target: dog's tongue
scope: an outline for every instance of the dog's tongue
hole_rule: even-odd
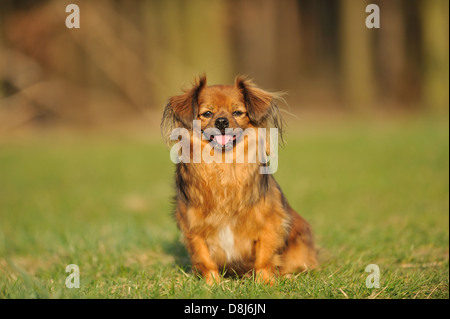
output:
[[[214,140],[219,144],[223,146],[227,144],[230,141],[231,137],[230,135],[216,135],[215,137],[214,135]]]

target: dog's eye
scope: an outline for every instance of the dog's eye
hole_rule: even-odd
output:
[[[213,115],[213,113],[209,111],[202,113],[201,115],[206,118],[211,118]]]
[[[240,116],[244,114],[243,112],[239,111],[234,111],[233,114],[233,116]]]

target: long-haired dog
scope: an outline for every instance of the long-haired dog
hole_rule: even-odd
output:
[[[268,164],[259,160],[253,161],[236,162],[240,143],[244,143],[240,150],[248,151],[250,147],[250,135],[230,134],[230,130],[240,129],[242,130],[275,127],[282,135],[282,121],[279,109],[276,103],[281,96],[257,88],[247,77],[237,76],[234,85],[221,85],[207,86],[206,75],[197,78],[192,88],[180,95],[171,97],[166,105],[161,125],[162,133],[167,142],[174,128],[189,130],[188,155],[176,165],[176,204],[175,215],[178,226],[184,237],[194,270],[200,273],[207,283],[212,284],[221,280],[220,272],[224,271],[230,274],[244,275],[253,273],[259,282],[272,283],[274,277],[314,268],[318,265],[311,229],[308,223],[291,208],[272,174],[260,174],[260,167]],[[192,161],[196,141],[201,147],[202,152],[217,152],[222,159],[228,152],[233,152],[233,162],[205,161],[203,157],[196,161]],[[194,122],[200,123],[199,134],[194,133]],[[270,149],[267,145],[263,147],[270,154]],[[256,138],[257,144],[262,139]]]

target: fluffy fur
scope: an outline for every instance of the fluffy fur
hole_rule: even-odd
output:
[[[255,276],[260,282],[272,283],[274,276],[312,269],[318,265],[311,229],[308,223],[291,208],[277,183],[272,175],[260,174],[259,169],[261,163],[202,163],[179,163],[176,167],[176,203],[175,216],[190,255],[193,269],[202,275],[209,284],[218,283],[222,277],[218,273],[225,269],[228,274],[246,275],[254,271]],[[163,136],[168,143],[171,130],[180,127],[192,130],[193,120],[200,120],[202,132],[211,127],[218,127],[223,132],[220,119],[230,128],[277,128],[282,137],[282,120],[276,103],[281,95],[258,89],[247,77],[237,76],[234,85],[223,85],[207,86],[206,76],[201,76],[195,82],[192,88],[180,95],[171,97],[165,108],[161,126]],[[241,141],[235,140],[231,150],[222,150],[236,152],[236,143],[243,143],[246,151],[249,139],[245,136]],[[204,138],[200,140],[202,149],[214,139],[208,140]],[[195,137],[191,134],[191,148]]]

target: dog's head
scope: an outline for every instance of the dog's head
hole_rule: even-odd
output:
[[[235,129],[245,130],[249,128],[268,128],[273,127],[278,129],[279,135],[282,139],[282,120],[277,103],[281,96],[277,93],[271,93],[258,88],[247,77],[239,76],[235,79],[234,85],[221,85],[207,86],[206,75],[198,77],[193,86],[183,94],[171,97],[165,108],[161,126],[162,133],[166,140],[174,128],[182,127],[188,129],[193,129],[193,120],[199,120],[201,124],[201,130],[207,143],[212,141],[217,145],[224,148],[229,145],[235,145],[238,135],[233,133]]]

